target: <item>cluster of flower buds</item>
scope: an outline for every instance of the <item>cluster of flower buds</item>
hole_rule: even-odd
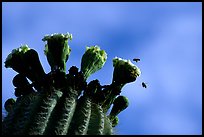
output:
[[[13,79],[13,84],[16,88],[15,89],[15,95],[16,97],[20,97],[22,95],[26,95],[32,92],[35,92],[33,88],[32,89],[32,84],[29,83],[26,77],[22,74],[17,74]]]
[[[117,116],[123,110],[128,107],[128,99],[125,97],[120,95],[123,86],[128,83],[135,81],[136,79],[141,73],[140,69],[129,60],[122,59],[117,57],[113,59],[113,67],[114,67],[112,83],[108,85],[100,85],[99,80],[94,80],[88,83],[88,85],[86,81],[89,76],[99,70],[103,67],[107,59],[107,55],[105,51],[100,49],[98,45],[87,47],[85,52],[81,59],[81,66],[80,71],[76,66],[72,66],[69,70],[69,73],[66,74],[66,63],[70,55],[71,50],[68,44],[68,40],[72,40],[72,35],[68,33],[66,34],[60,34],[56,33],[51,35],[46,35],[42,40],[48,42],[45,44],[45,48],[44,52],[47,58],[47,60],[51,68],[51,70],[47,75],[44,71],[40,62],[37,52],[25,45],[13,50],[11,54],[9,54],[5,62],[5,67],[11,68],[19,73],[15,76],[13,80],[13,84],[16,88],[15,95],[18,97],[22,95],[26,95],[34,91],[33,86],[37,91],[52,91],[56,91],[51,88],[62,90],[65,94],[67,88],[71,87],[77,91],[78,91],[79,96],[83,90],[83,93],[91,97],[92,101],[102,106],[105,114],[113,103],[112,111],[111,109],[109,116],[111,122],[113,126],[116,126],[119,120]],[[32,81],[31,85],[28,81],[27,78]],[[9,104],[13,104],[13,100],[11,100]],[[6,109],[10,111],[7,104]]]
[[[39,59],[38,53],[33,49],[31,49],[26,45],[24,45],[16,49],[12,50],[12,54],[11,52],[6,59],[5,63],[5,67],[7,68],[11,68],[20,74],[22,75],[20,76],[16,76],[19,77],[15,79],[19,79],[17,80],[15,80],[16,82],[19,80],[19,84],[21,82],[21,78],[24,77],[26,77],[32,81],[34,85],[34,87],[38,90],[40,89],[42,81],[42,79],[45,75],[45,73]],[[26,83],[23,84],[27,84],[27,81]],[[25,78],[24,81],[25,83]]]

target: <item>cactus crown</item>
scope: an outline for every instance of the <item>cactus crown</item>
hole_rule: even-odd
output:
[[[116,126],[119,122],[118,114],[122,111],[127,108],[129,103],[127,97],[121,96],[122,87],[126,84],[135,81],[141,73],[140,69],[129,60],[125,60],[117,57],[113,59],[113,65],[114,69],[112,82],[108,85],[101,85],[98,79],[90,81],[88,84],[86,80],[89,76],[102,68],[107,60],[107,54],[104,49],[102,51],[98,45],[87,47],[85,52],[81,59],[81,67],[80,69],[75,66],[71,66],[67,74],[66,71],[66,63],[70,55],[71,50],[68,44],[68,40],[72,40],[72,34],[68,33],[64,34],[55,33],[50,35],[46,35],[42,40],[47,41],[44,52],[46,56],[51,69],[49,73],[45,73],[39,59],[37,52],[25,45],[13,50],[11,54],[8,55],[5,62],[5,67],[9,67],[18,72],[18,74],[14,77],[13,82],[15,89],[16,100],[10,99],[5,103],[5,107],[8,113],[2,124],[2,130],[4,135],[22,135],[26,134],[33,135],[58,135],[97,134],[101,135],[108,134],[113,134],[112,128]],[[108,111],[112,104],[114,106],[108,115]],[[27,79],[27,78],[31,80],[31,84]]]

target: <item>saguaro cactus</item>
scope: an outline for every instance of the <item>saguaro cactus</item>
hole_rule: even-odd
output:
[[[129,61],[117,57],[113,59],[113,65],[114,69],[112,82],[108,85],[101,85],[98,79],[92,81],[87,84],[87,78],[92,74],[101,69],[104,65],[107,59],[107,55],[105,51],[101,50],[99,46],[93,46],[87,47],[85,52],[81,60],[81,65],[80,69],[75,66],[69,68],[68,72],[66,72],[66,63],[70,55],[71,50],[68,44],[68,40],[72,40],[72,35],[68,33],[66,34],[59,34],[55,33],[55,34],[45,36],[42,40],[46,42],[44,52],[47,57],[47,61],[51,67],[51,71],[47,75],[44,71],[39,59],[38,54],[34,49],[30,49],[26,44],[12,51],[8,56],[5,62],[5,68],[11,68],[19,73],[13,78],[13,84],[15,87],[15,93],[16,99],[11,98],[6,101],[4,105],[8,114],[2,122],[2,134],[5,135],[88,135],[109,135],[113,134],[113,128],[117,125],[119,120],[117,115],[126,108],[128,107],[128,98],[120,95],[123,86],[128,83],[135,81],[137,77],[141,74],[140,69]],[[108,111],[111,107],[112,103],[113,105],[112,109]]]

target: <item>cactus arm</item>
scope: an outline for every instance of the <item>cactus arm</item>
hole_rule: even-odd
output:
[[[45,73],[40,62],[38,54],[34,49],[30,49],[27,45],[24,45],[16,49],[12,50],[12,54],[11,52],[6,59],[5,63],[5,67],[7,68],[11,68],[17,72],[24,75],[25,76],[33,82],[37,82],[39,84],[41,83],[41,79],[44,75]],[[38,86],[37,88],[39,88]]]
[[[19,115],[18,119],[16,121],[12,121],[15,123],[13,127],[13,130],[12,131],[14,135],[23,135],[24,133],[24,129],[26,122],[27,121],[29,120],[31,115],[30,114],[32,107],[33,104],[37,98],[38,97],[36,93],[32,93],[30,94],[25,96],[25,97],[22,103],[21,107],[21,111],[19,111],[18,115]]]
[[[104,124],[103,135],[112,135],[113,133],[112,123],[111,122],[107,116],[105,114],[104,120]]]
[[[31,117],[26,126],[25,134],[34,135],[42,135],[48,122],[48,120],[58,100],[62,95],[62,92],[55,90],[50,94],[52,95],[48,96],[47,94],[41,94],[40,96],[34,105],[31,114],[32,117]]]
[[[68,135],[83,135],[87,134],[88,127],[91,114],[91,99],[87,96],[82,96],[79,100],[77,106],[76,105],[76,110],[74,114],[73,119],[71,123],[71,126],[68,132]]]
[[[66,135],[71,121],[75,110],[76,108],[77,97],[78,97],[77,91],[71,88],[69,88],[69,90],[68,94],[63,94],[56,106],[53,113],[52,114],[46,129],[44,134],[47,135]]]
[[[116,95],[110,94],[109,95],[102,105],[104,111],[106,114],[111,105]]]
[[[69,126],[76,108],[76,104],[78,99],[78,97],[81,93],[83,88],[85,87],[86,83],[83,78],[83,77],[82,73],[78,72],[78,68],[76,66],[72,66],[69,70],[69,74],[67,74],[65,80],[64,78],[60,79],[59,83],[60,82],[61,84],[64,79],[64,85],[62,90],[63,94],[59,101],[54,109],[48,124],[46,130],[44,134],[53,135],[66,135],[68,131]]]
[[[24,58],[25,62],[28,66],[29,70],[30,73],[28,73],[28,77],[31,81],[36,83],[35,86],[36,89],[39,90],[40,90],[40,87],[42,83],[42,79],[45,75],[45,73],[39,59],[38,53],[35,50],[31,49],[27,51],[24,56],[25,56]]]
[[[87,134],[90,135],[101,135],[103,134],[104,126],[104,115],[102,107],[98,104],[92,102],[91,109],[91,115],[89,124]]]
[[[24,97],[19,97],[21,98],[17,98],[15,105],[14,103],[14,108],[12,112],[8,113],[8,115],[7,115],[2,123],[2,135],[12,134],[10,133],[12,133],[12,129],[14,124],[15,119],[19,118],[18,117],[18,115],[21,109],[21,106],[23,102],[23,98],[26,98]]]

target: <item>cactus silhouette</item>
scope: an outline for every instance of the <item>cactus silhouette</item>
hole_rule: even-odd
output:
[[[113,65],[114,69],[112,83],[108,85],[101,85],[98,79],[93,80],[88,83],[87,82],[88,77],[103,67],[107,59],[107,55],[105,51],[101,50],[99,46],[93,46],[87,47],[85,52],[81,59],[81,64],[80,69],[75,66],[69,68],[68,72],[66,72],[66,63],[70,57],[71,50],[68,44],[68,40],[72,40],[72,35],[68,33],[64,34],[54,33],[56,34],[46,35],[42,40],[46,42],[44,52],[51,69],[49,73],[45,73],[39,59],[38,53],[34,49],[30,49],[27,45],[23,45],[10,53],[6,59],[5,64],[5,68],[11,68],[18,73],[13,79],[13,84],[15,87],[15,93],[16,99],[11,98],[6,101],[4,105],[7,115],[2,121],[2,134],[5,135],[110,135],[114,134],[113,129],[119,122],[118,114],[122,111],[127,108],[129,103],[127,97],[120,95],[123,87],[126,83],[134,82],[141,73],[139,68],[133,64],[132,64],[130,60],[125,60],[117,57],[113,59]],[[108,111],[111,107],[113,105],[112,109]]]

